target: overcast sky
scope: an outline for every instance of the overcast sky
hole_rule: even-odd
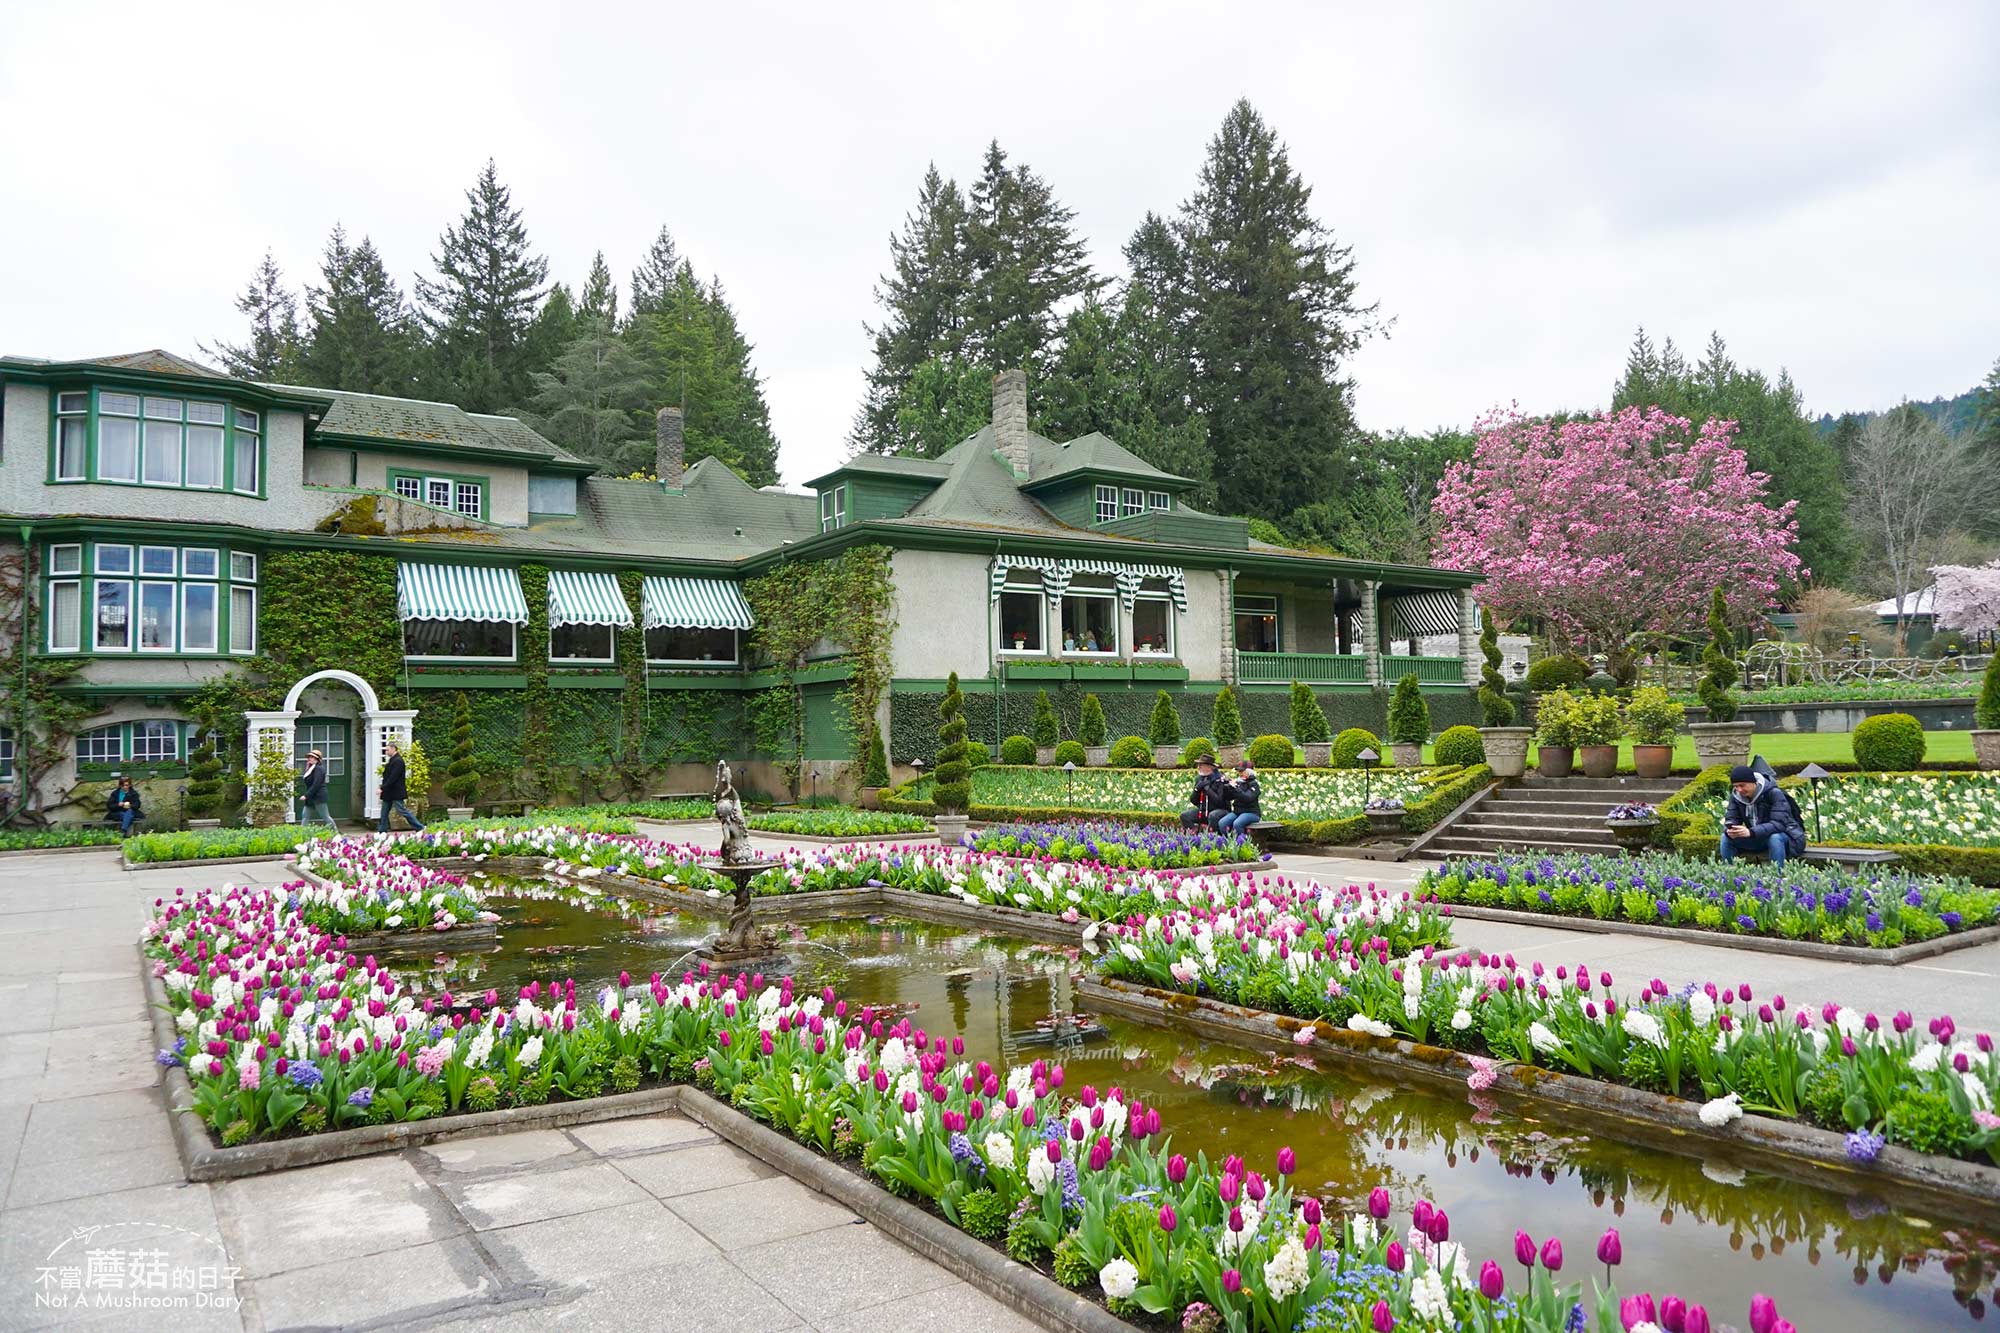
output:
[[[1355,250],[1362,293],[1395,324],[1354,359],[1360,420],[1369,427],[1457,425],[1510,400],[1532,410],[1604,404],[1636,324],[1696,350],[1715,327],[1743,363],[1791,370],[1814,413],[1954,394],[1981,380],[2000,352],[2000,13],[1994,4],[1621,5],[764,5],[253,5],[226,17],[218,6],[14,4],[0,8],[0,351],[68,358],[159,346],[182,353],[242,330],[231,303],[266,247],[302,286],[334,221],[373,237],[407,293],[486,157],[494,157],[555,277],[577,285],[600,247],[622,283],[662,222],[703,273],[722,277],[764,375],[788,482],[837,461],[862,387],[873,284],[928,161],[967,182],[990,138],[1051,181],[1107,274],[1146,209],[1172,210],[1192,189],[1205,146],[1233,99],[1247,95],[1286,140],[1321,220]]]

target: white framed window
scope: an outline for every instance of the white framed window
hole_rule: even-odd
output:
[[[467,661],[499,661],[512,662],[515,658],[515,625],[506,622],[412,620],[404,622],[405,655],[414,658],[439,658]]]
[[[833,531],[845,526],[848,520],[847,485],[843,483],[822,492],[820,498],[822,532]]]
[[[94,569],[97,574],[131,574],[134,570],[132,548],[128,546],[100,545],[95,547]]]
[[[1168,657],[1174,654],[1175,614],[1172,598],[1166,595],[1149,595],[1143,592],[1134,599],[1132,615],[1132,639],[1134,655]]]
[[[128,580],[110,580],[99,577],[94,584],[95,597],[93,649],[100,652],[117,652],[130,651],[132,644],[132,608],[133,584]]]
[[[82,573],[82,548],[80,544],[59,544],[48,547],[48,573],[52,575],[75,575]]]
[[[257,589],[246,586],[232,586],[230,590],[229,613],[229,652],[245,656],[256,652],[256,623]]]
[[[234,414],[232,490],[253,495],[260,493],[261,419],[258,413],[238,408]]]
[[[53,653],[77,652],[81,650],[80,634],[81,584],[75,580],[49,583],[48,600],[48,625],[47,634],[48,650]]]
[[[177,644],[177,584],[170,582],[144,582],[139,584],[138,603],[138,650],[144,652],[173,653]]]
[[[1047,600],[1039,576],[1011,573],[999,597],[998,611],[1000,626],[999,651],[1004,654],[1041,655],[1046,653]]]
[[[646,655],[649,663],[669,665],[719,666],[735,665],[739,659],[738,634],[737,630],[682,627],[657,627],[645,631]]]
[[[1167,491],[1148,491],[1147,498],[1147,506],[1150,511],[1166,511],[1171,509],[1171,496]]]
[[[255,582],[257,578],[257,554],[249,552],[234,551],[230,552],[230,576],[232,580],[240,582]]]
[[[183,727],[182,723],[153,719],[131,723],[131,760],[135,763],[173,763],[180,759]]]
[[[182,552],[183,576],[192,579],[214,579],[219,577],[219,555],[215,548],[184,548]]]
[[[454,511],[466,517],[481,518],[481,499],[482,489],[477,483],[459,482],[455,484],[454,497]]]
[[[57,444],[54,474],[57,481],[84,481],[88,475],[89,420],[88,416],[89,396],[88,392],[68,392],[57,394]]]
[[[182,400],[149,397],[145,398],[142,481],[146,484],[179,487],[182,482],[183,417],[186,406]]]
[[[185,444],[185,484],[188,488],[220,490],[223,486],[224,468],[224,428],[220,425],[203,425],[191,423],[187,426]]]
[[[181,651],[188,653],[215,653],[218,646],[218,586],[213,583],[189,582],[181,585]]]
[[[172,577],[176,574],[178,566],[177,549],[170,546],[140,546],[138,550],[139,561],[138,573],[144,576]]]
[[[1118,598],[1108,579],[1093,579],[1088,581],[1074,581],[1061,602],[1062,650],[1064,654],[1114,656],[1118,653]]]
[[[450,509],[452,505],[453,491],[453,482],[448,478],[425,478],[425,502],[437,508]]]
[[[1096,522],[1102,523],[1114,520],[1119,516],[1118,505],[1118,487],[1100,484],[1095,487],[1095,508]]]
[[[82,764],[116,765],[124,760],[122,729],[118,724],[114,724],[81,733],[77,737],[77,763]]]
[[[394,479],[393,485],[394,493],[402,498],[420,502],[423,498],[423,479],[416,476],[399,476]]]
[[[550,627],[548,657],[553,662],[609,664],[615,660],[615,627],[608,625],[562,625]]]
[[[102,481],[134,483],[139,482],[140,398],[133,394],[100,392],[98,396],[97,451],[96,477]]]
[[[1121,508],[1121,516],[1131,516],[1144,512],[1144,493],[1141,489],[1127,488],[1122,491]]]

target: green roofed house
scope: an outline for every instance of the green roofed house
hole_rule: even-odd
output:
[[[472,702],[483,800],[577,801],[625,787],[691,791],[720,755],[746,767],[754,787],[777,790],[776,754],[760,751],[756,700],[782,679],[760,655],[752,583],[785,562],[828,560],[858,546],[888,547],[893,585],[892,684],[877,716],[896,765],[933,758],[936,699],[956,671],[975,738],[1025,731],[1038,692],[1049,691],[1069,721],[1084,691],[1102,699],[1114,734],[1138,732],[1162,687],[1200,718],[1224,683],[1238,686],[1247,730],[1285,732],[1289,683],[1312,683],[1336,722],[1381,726],[1382,683],[1416,672],[1441,723],[1472,719],[1477,660],[1471,574],[1352,561],[1255,542],[1244,519],[1210,514],[1187,503],[1191,482],[1153,467],[1101,433],[1059,443],[1032,433],[1022,372],[996,376],[993,423],[934,460],[861,455],[809,483],[811,494],[754,488],[713,458],[683,467],[680,409],[659,412],[655,478],[610,479],[517,420],[430,402],[238,380],[164,351],[71,361],[0,357],[0,589],[25,589],[0,626],[0,643],[29,645],[0,716],[0,785],[16,805],[62,818],[95,818],[116,775],[141,779],[154,821],[174,824],[197,726],[210,721],[239,770],[248,751],[241,716],[329,759],[336,815],[372,815],[381,740],[410,730],[441,758],[456,692]],[[849,672],[833,628],[800,672],[804,757],[829,783],[861,754],[841,698]]]

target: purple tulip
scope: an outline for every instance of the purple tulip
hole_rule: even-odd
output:
[[[1387,1301],[1378,1300],[1372,1308],[1372,1324],[1376,1333],[1391,1333],[1396,1323]]]
[[[1563,1263],[1563,1249],[1559,1239],[1552,1235],[1543,1245],[1540,1254],[1542,1265],[1552,1274],[1560,1271]]]
[[[1625,1297],[1620,1303],[1620,1317],[1623,1327],[1628,1330],[1641,1323],[1656,1323],[1656,1313],[1653,1300],[1649,1293],[1642,1293]]]
[[[1184,1155],[1176,1153],[1170,1159],[1167,1165],[1167,1176],[1172,1183],[1179,1184],[1184,1182],[1187,1176],[1188,1166],[1187,1160]]]
[[[1405,1269],[1406,1257],[1404,1249],[1400,1242],[1391,1241],[1387,1247],[1385,1254],[1385,1265],[1394,1272],[1401,1272]]]
[[[1171,1233],[1177,1228],[1177,1216],[1171,1204],[1162,1204],[1159,1214],[1159,1225],[1164,1232]]]
[[[1434,1212],[1429,1225],[1426,1229],[1426,1233],[1434,1243],[1443,1243],[1449,1239],[1449,1221],[1448,1216],[1444,1210],[1440,1209]]]
[[[1370,1216],[1379,1221],[1388,1218],[1391,1208],[1391,1197],[1386,1188],[1378,1186],[1371,1190],[1368,1200],[1368,1209]]]
[[[1225,1291],[1233,1295],[1241,1291],[1242,1285],[1241,1273],[1235,1267],[1225,1271],[1222,1276],[1222,1284]]]
[[[1597,1259],[1608,1266],[1615,1266],[1622,1261],[1622,1245],[1617,1228],[1608,1228],[1600,1239],[1597,1248]]]
[[[1289,1176],[1296,1170],[1296,1156],[1292,1148],[1286,1146],[1279,1149],[1277,1156],[1277,1169],[1280,1175]]]
[[[1772,1333],[1777,1320],[1777,1309],[1774,1300],[1767,1295],[1759,1293],[1752,1297],[1749,1309],[1749,1320],[1751,1333]]]
[[[1517,1230],[1514,1240],[1515,1254],[1518,1263],[1525,1267],[1533,1268],[1536,1256],[1536,1246],[1531,1236],[1523,1230]]]
[[[1500,1268],[1495,1262],[1488,1260],[1482,1264],[1479,1279],[1479,1287],[1482,1295],[1489,1301],[1497,1301],[1503,1293],[1505,1288],[1504,1277]]]

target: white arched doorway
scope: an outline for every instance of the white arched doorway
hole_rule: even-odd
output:
[[[275,734],[285,755],[293,754],[301,699],[305,689],[323,681],[337,681],[353,688],[361,700],[365,734],[362,756],[362,816],[373,821],[380,816],[380,800],[375,775],[385,761],[385,744],[392,739],[407,750],[418,709],[382,710],[376,693],[366,680],[346,670],[330,669],[312,673],[300,679],[289,689],[282,710],[245,711],[248,735],[247,761],[253,765],[267,736]],[[287,822],[297,820],[296,802],[288,805]]]

